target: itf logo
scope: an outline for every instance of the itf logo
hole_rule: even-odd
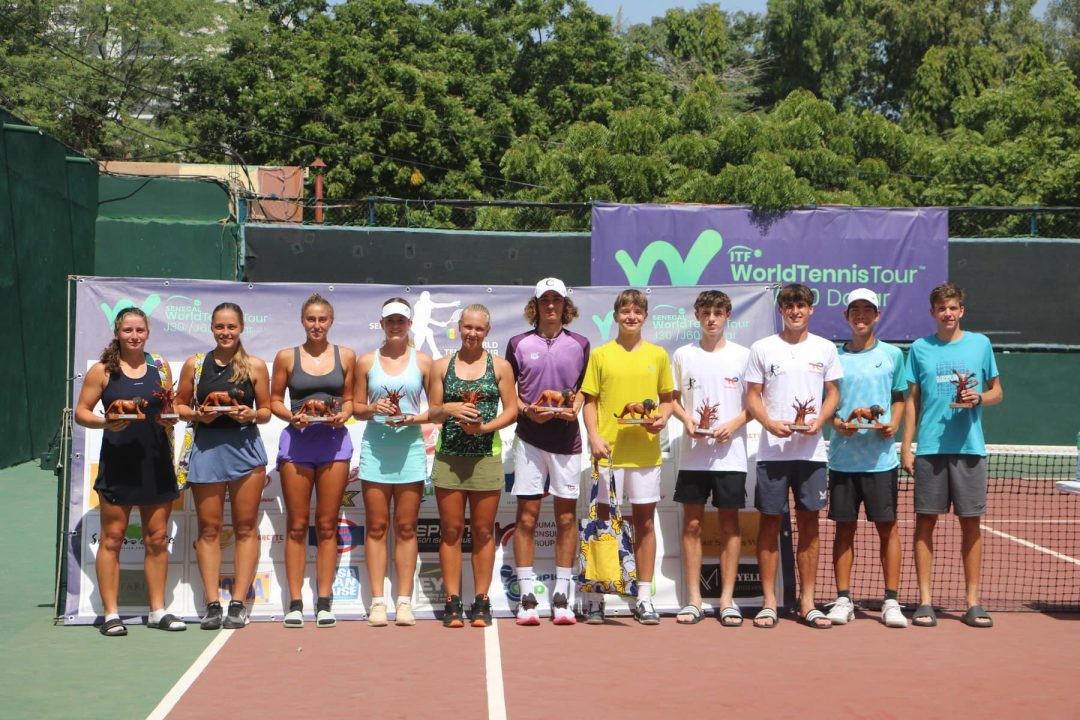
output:
[[[667,270],[672,286],[691,286],[697,284],[705,270],[723,247],[723,236],[714,229],[708,229],[701,232],[695,240],[684,258],[676,247],[668,241],[660,240],[650,242],[642,251],[636,263],[625,250],[620,250],[615,253],[615,259],[623,271],[629,284],[635,286],[649,286],[655,266],[662,263]]]
[[[144,302],[140,305],[130,298],[123,298],[117,301],[115,305],[111,306],[107,303],[101,303],[100,308],[104,314],[108,324],[111,329],[118,313],[122,310],[133,307],[140,309],[149,317],[153,312],[161,303],[161,296],[156,294],[152,294],[146,297]]]

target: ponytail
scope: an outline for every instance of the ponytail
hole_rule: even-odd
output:
[[[120,351],[120,344],[118,339],[113,339],[103,350],[100,357],[100,361],[105,367],[106,371],[110,376],[120,372],[120,365],[119,361]]]
[[[237,384],[245,382],[252,378],[250,357],[243,348],[242,342],[238,341],[236,351],[231,361],[232,369],[231,382]]]

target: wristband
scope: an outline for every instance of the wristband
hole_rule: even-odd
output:
[[[978,394],[977,395],[977,401],[975,404],[976,407],[981,406],[983,403],[983,397],[981,393],[980,393]]]

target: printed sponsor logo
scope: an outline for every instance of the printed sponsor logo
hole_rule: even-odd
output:
[[[271,573],[267,571],[256,572],[252,584],[246,593],[245,602],[252,602],[256,604],[267,604],[271,602]],[[233,601],[237,589],[235,575],[222,575],[219,582],[219,589],[222,603]]]
[[[363,546],[365,537],[365,527],[357,524],[346,518],[339,518],[338,522],[337,543],[337,554],[344,554],[355,548]],[[317,547],[318,543],[316,526],[309,526],[308,543],[309,547]]]
[[[358,566],[337,567],[332,587],[333,596],[335,600],[344,600],[359,601],[361,592],[360,573]]]
[[[441,538],[439,520],[432,518],[419,518],[417,527],[418,552],[438,552]],[[461,549],[463,553],[472,553],[472,537],[468,518],[466,518],[461,543]]]
[[[142,528],[141,524],[135,523],[130,523],[127,528],[121,546],[121,552],[129,548],[143,550],[145,549],[142,534]],[[90,546],[96,549],[99,545],[102,538],[100,532],[94,532],[90,534]],[[171,535],[167,537],[167,544],[168,550],[171,554],[175,541],[175,536]]]
[[[121,310],[132,307],[140,308],[149,318],[161,302],[161,297],[156,294],[149,294],[141,305],[129,298],[121,298],[113,307],[106,303],[101,303],[100,308],[104,314],[110,331],[112,331],[114,321],[117,315]]]
[[[513,566],[503,564],[500,569],[500,577],[503,583],[505,594],[509,601],[516,603],[520,601],[522,593],[520,585]],[[539,599],[548,593],[546,583],[555,583],[556,577],[553,573],[537,575],[530,591]]]
[[[746,597],[756,597],[762,595],[759,567],[755,564],[746,564],[740,563],[736,575],[734,594],[735,598]],[[702,597],[713,598],[720,598],[722,586],[722,574],[719,564],[702,564],[700,579],[700,589]]]
[[[147,602],[148,590],[143,569],[128,569],[120,568],[119,575],[119,581],[118,604],[122,607],[128,606],[145,607]]]
[[[212,307],[204,307],[203,300],[182,295],[171,295],[164,301],[165,331],[192,334],[209,332],[212,312]],[[251,328],[266,324],[270,319],[270,314],[249,313],[244,315],[244,324],[250,333]]]
[[[643,249],[636,262],[626,250],[620,249],[615,254],[615,259],[626,276],[629,284],[633,286],[648,286],[654,269],[657,264],[664,264],[672,286],[688,286],[697,285],[703,273],[713,259],[721,250],[724,242],[721,234],[714,229],[707,229],[699,234],[684,257],[674,245],[667,241],[660,240],[651,242]]]
[[[731,388],[735,388],[738,386],[740,379],[738,375],[731,377],[724,377],[723,379],[726,387]]]
[[[819,373],[823,373],[824,368],[824,364],[821,362],[808,362],[808,368],[810,372]]]
[[[433,606],[445,603],[447,596],[441,568],[437,563],[425,562],[421,559],[418,575],[418,591]]]
[[[356,507],[355,499],[360,493],[360,491],[355,491],[347,490],[343,492],[342,507]]]

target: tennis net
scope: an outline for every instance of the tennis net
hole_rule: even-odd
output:
[[[1061,491],[1054,483],[1076,478],[1077,448],[1066,446],[989,445],[988,450],[988,511],[982,522],[983,561],[981,567],[980,602],[986,610],[1080,612],[1080,495]],[[934,605],[944,610],[961,611],[966,609],[960,528],[956,515],[939,515],[934,538],[934,559],[932,587]],[[860,519],[857,530],[851,592],[857,605],[867,608],[880,608],[883,592],[883,578],[878,554],[879,540],[873,523]],[[918,604],[918,589],[912,552],[915,521],[912,478],[901,471],[898,505],[898,523],[902,546],[901,602],[911,608]],[[817,597],[824,600],[835,591],[832,557],[835,524],[822,516],[820,561],[817,579]]]

